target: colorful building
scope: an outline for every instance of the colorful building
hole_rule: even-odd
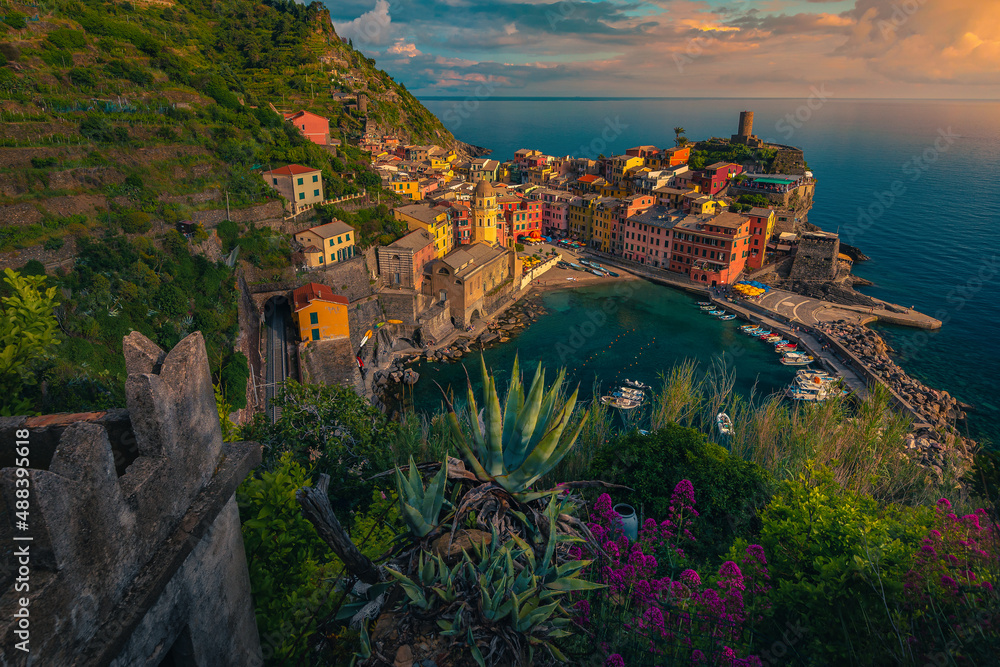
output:
[[[472,243],[485,243],[489,245],[496,245],[498,240],[499,214],[496,191],[488,180],[480,180],[474,189],[472,201]]]
[[[319,268],[347,260],[355,256],[355,249],[356,235],[354,229],[346,223],[334,220],[332,222],[303,230],[294,234],[294,239],[303,246],[306,260],[306,265],[310,268]]]
[[[699,187],[700,191],[706,194],[713,195],[717,194],[727,187],[730,179],[743,172],[743,166],[732,163],[718,162],[706,167],[696,175],[694,181]]]
[[[434,240],[426,230],[418,228],[387,246],[378,247],[378,259],[379,271],[384,283],[388,287],[398,289],[412,289],[419,292],[423,288],[424,268],[436,255]]]
[[[627,172],[631,169],[643,166],[644,161],[642,157],[627,155],[614,156],[608,161],[607,165],[606,180],[613,185],[618,185],[625,177]]]
[[[772,236],[777,217],[773,209],[754,207],[749,212],[751,234],[749,252],[747,260],[747,268],[754,270],[762,268],[766,260],[766,251],[768,243]]]
[[[716,216],[687,216],[676,223],[671,231],[671,241],[670,270],[685,273],[694,281],[713,286],[729,284],[737,280],[744,268],[749,255],[750,217],[726,211]]]
[[[591,247],[604,252],[612,252],[613,246],[613,237],[618,231],[618,211],[621,201],[617,198],[610,197],[597,200],[593,210],[592,234],[587,240]]]
[[[447,207],[433,207],[426,204],[413,204],[393,209],[394,218],[405,223],[410,231],[421,229],[425,230],[434,240],[434,244],[436,257],[441,258],[453,249],[454,241],[454,229]]]
[[[310,342],[349,336],[348,308],[349,304],[347,297],[335,295],[329,287],[316,283],[310,283],[293,291],[293,302],[294,314],[299,330],[300,340]]]
[[[322,175],[321,170],[311,168],[296,164],[291,164],[274,170],[261,172],[265,182],[276,190],[289,202],[294,213],[324,201]]]
[[[291,123],[308,139],[314,143],[325,146],[330,144],[330,136],[329,121],[327,118],[302,110],[297,112],[283,114],[285,120]]]
[[[683,217],[678,210],[656,205],[627,217],[622,221],[622,255],[627,259],[655,267],[668,267],[670,259],[670,247],[671,231],[676,223]]]
[[[599,196],[591,193],[575,197],[570,202],[567,215],[569,234],[573,238],[590,242],[592,231],[594,209]]]

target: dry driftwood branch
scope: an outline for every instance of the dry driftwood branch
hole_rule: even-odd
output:
[[[379,571],[372,561],[360,551],[336,517],[330,505],[327,490],[329,483],[329,475],[323,474],[315,487],[303,487],[296,492],[296,498],[302,509],[303,514],[315,527],[319,535],[342,561],[348,571],[365,583],[374,584],[380,581]]]

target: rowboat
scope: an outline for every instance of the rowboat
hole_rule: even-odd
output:
[[[386,321],[389,324],[400,324],[404,323],[400,320],[393,320],[391,319]]]
[[[736,315],[731,313],[720,317],[720,321],[729,321],[731,320],[736,319]]]
[[[778,344],[775,348],[777,352],[791,352],[797,350],[797,344],[793,343],[787,343],[783,344]]]
[[[707,311],[709,315],[720,316],[725,315],[727,311],[721,310],[710,310],[712,311]]]
[[[619,274],[612,271],[607,271],[607,275],[615,278],[619,277]]]
[[[720,412],[717,416],[717,426],[721,435],[731,435],[733,432],[733,423],[729,416],[725,413]]]
[[[715,310],[715,306],[713,305],[708,305],[706,306],[702,305],[704,306],[699,306],[700,309],[704,311],[708,311]]]
[[[706,302],[702,301],[703,302],[697,302],[697,305],[700,306],[710,306],[714,305],[710,302]]]
[[[773,334],[770,330],[764,330],[762,331],[755,331],[751,334],[763,339]]]
[[[783,365],[796,366],[803,366],[807,365],[813,361],[813,357],[809,356],[801,357],[796,357],[790,358],[786,356],[779,360]]]

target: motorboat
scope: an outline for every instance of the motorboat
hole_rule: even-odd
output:
[[[796,366],[804,366],[810,364],[814,360],[812,356],[805,355],[801,357],[790,357],[786,356],[779,360],[783,365]]]
[[[719,432],[723,435],[731,435],[733,432],[733,424],[731,419],[726,413],[720,412],[717,416],[716,421]]]
[[[716,316],[721,316],[726,314],[726,311],[722,310],[711,310],[709,311],[705,311],[709,313],[708,314]]]
[[[770,341],[775,347],[782,346],[789,344],[790,340],[789,342],[787,339],[780,339],[776,341]]]
[[[729,321],[735,319],[736,319],[736,315],[731,313],[725,315],[720,317],[720,321]]]
[[[637,381],[630,380],[626,378],[623,382],[625,386],[634,388],[642,390],[647,390],[651,388],[650,386],[644,383]]]
[[[634,409],[640,406],[642,402],[623,397],[613,396],[605,396],[600,399],[602,403],[619,409],[626,410]]]
[[[796,372],[796,377],[810,379],[814,377],[818,377],[821,379],[837,379],[837,377],[823,371],[802,369]]]
[[[769,330],[764,330],[762,331],[754,332],[753,336],[754,335],[755,335],[761,339],[765,339],[770,336],[774,334]]]
[[[706,311],[716,310],[715,309],[717,308],[713,305],[701,305],[703,306],[699,306],[701,310]]]
[[[697,305],[700,306],[710,306],[714,305],[710,302],[706,302],[702,301],[703,302],[697,302]]]
[[[799,401],[814,402],[825,401],[829,396],[828,392],[822,391],[806,391],[796,388],[791,388],[791,387],[786,390],[786,396],[791,399]]]
[[[797,344],[793,343],[785,343],[783,344],[779,344],[774,347],[777,352],[792,352],[797,350]]]

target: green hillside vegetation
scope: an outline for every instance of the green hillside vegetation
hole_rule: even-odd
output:
[[[187,219],[193,210],[225,208],[227,193],[231,207],[237,209],[278,198],[255,172],[293,162],[323,169],[324,194],[329,198],[380,188],[380,180],[369,168],[367,158],[353,145],[364,130],[365,117],[335,96],[365,91],[369,99],[368,120],[409,140],[454,145],[454,139],[418,101],[367,58],[339,40],[321,3],[268,2],[183,0],[169,4],[87,2],[59,2],[40,9],[9,4],[0,34],[0,207],[18,206],[15,224],[0,230],[0,252],[40,244],[56,250],[65,239],[102,228],[136,234]],[[343,141],[337,155],[305,139],[270,108],[288,111],[305,109],[330,118],[331,138]],[[362,246],[391,230],[375,228],[358,230]]]

